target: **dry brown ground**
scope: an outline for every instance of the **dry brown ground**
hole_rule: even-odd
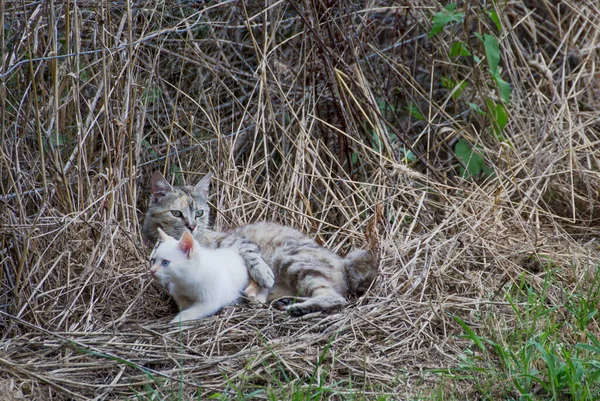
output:
[[[1,2],[0,118],[2,122],[0,209],[0,391],[6,399],[108,399],[178,397],[204,399],[215,393],[266,398],[268,392],[251,393],[270,386],[276,398],[289,398],[293,388],[327,387],[324,398],[353,392],[394,394],[393,398],[424,397],[443,382],[431,369],[453,367],[468,344],[452,315],[457,315],[477,329],[487,313],[512,321],[503,294],[524,276],[535,285],[543,283],[548,262],[560,272],[549,293],[557,299],[580,283],[598,261],[600,170],[600,11],[596,1],[510,1],[498,7],[500,32],[487,12],[495,9],[491,2],[467,2],[464,22],[450,24],[439,34],[429,39],[432,18],[447,3],[434,1],[269,2],[264,7],[233,2]],[[139,228],[148,198],[148,177],[156,169],[180,182],[192,183],[208,170],[215,172],[212,224],[219,229],[265,219],[294,225],[341,254],[356,246],[366,246],[365,231],[379,203],[384,208],[379,226],[380,276],[368,294],[337,313],[294,319],[270,308],[231,307],[183,332],[166,324],[175,311],[172,302],[150,279]],[[501,105],[498,89],[490,75],[484,49],[474,33],[495,35],[500,41],[502,78],[513,85],[508,124],[500,136],[492,132],[490,118],[473,111],[467,103],[478,104],[489,117],[488,98]],[[478,147],[495,176],[461,177],[455,146],[461,138]],[[449,57],[451,46],[459,40],[477,57]],[[456,99],[442,80],[468,83]],[[465,382],[464,398],[477,397]]]

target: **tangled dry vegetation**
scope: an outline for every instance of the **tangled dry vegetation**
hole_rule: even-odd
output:
[[[596,2],[545,0],[459,3],[456,10],[439,1],[271,1],[261,5],[238,1],[39,2],[1,1],[0,117],[2,121],[0,219],[0,391],[9,399],[204,399],[210,396],[285,399],[299,393],[307,399],[364,397],[419,398],[450,390],[454,397],[479,398],[481,389],[466,377],[460,390],[451,389],[439,371],[457,367],[471,345],[454,315],[474,330],[513,330],[519,318],[507,307],[506,294],[524,280],[534,289],[547,285],[548,302],[560,304],[561,297],[584,284],[598,265],[600,158],[600,11]],[[149,175],[158,169],[178,183],[193,183],[205,172],[214,171],[212,224],[219,229],[267,219],[294,225],[342,255],[353,247],[368,246],[367,227],[381,204],[376,247],[381,254],[380,276],[368,293],[338,313],[294,319],[270,308],[231,307],[183,332],[167,324],[176,307],[148,276],[148,252],[141,244],[140,223],[147,204]],[[493,38],[497,38],[499,62],[494,69],[493,57]],[[512,85],[510,99],[503,98],[502,81]],[[547,284],[548,264],[555,268],[555,281]],[[431,35],[433,25],[445,21],[439,33]],[[599,333],[593,319],[589,330]]]

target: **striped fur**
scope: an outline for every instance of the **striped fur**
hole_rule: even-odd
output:
[[[199,219],[193,232],[195,237],[203,246],[215,248],[228,247],[236,247],[246,264],[250,276],[261,288],[270,288],[268,301],[279,299],[275,306],[288,311],[294,317],[317,311],[329,311],[342,307],[347,302],[346,297],[351,294],[360,295],[366,291],[376,277],[378,261],[370,252],[363,250],[352,251],[345,259],[319,245],[313,240],[295,229],[270,222],[255,223],[239,227],[228,232],[218,232],[207,229],[207,219]],[[192,189],[188,187],[171,187],[171,193],[162,195],[154,202],[154,187],[163,188],[167,180],[154,174],[153,179],[153,197],[144,222],[142,233],[146,242],[153,242],[157,237],[156,228],[160,227],[164,231],[175,237],[180,236],[185,229],[190,229],[183,220],[176,222],[172,219],[158,220],[156,216],[164,216],[164,212],[180,205],[193,205],[206,211],[203,216],[208,216],[207,198],[210,175],[206,176]],[[291,303],[290,298],[297,298],[301,302]],[[160,185],[154,184],[157,179]],[[274,273],[274,285],[272,279]]]
[[[208,224],[209,207],[207,201],[211,175],[207,175],[193,187],[187,186],[171,186],[159,172],[154,172],[151,181],[151,200],[142,227],[142,237],[146,244],[155,244],[159,237],[158,227],[171,237],[179,238],[187,230],[192,232],[197,240],[205,247],[214,248],[236,246],[247,267],[250,277],[262,288],[271,288],[274,283],[273,272],[261,257],[256,245],[247,240],[231,238],[226,234],[207,230],[206,235],[201,235],[205,230]]]

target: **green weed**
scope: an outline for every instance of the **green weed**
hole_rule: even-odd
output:
[[[594,273],[593,279],[577,292],[568,295],[563,304],[554,304],[550,292],[559,282],[549,263],[545,271],[545,279],[540,288],[536,288],[524,273],[517,285],[506,294],[506,299],[513,313],[511,321],[497,321],[492,313],[488,316],[482,329],[473,329],[469,323],[457,316],[452,316],[462,329],[465,337],[474,345],[463,350],[458,368],[445,372],[439,371],[445,378],[453,381],[468,380],[473,382],[484,399],[555,400],[591,400],[600,398],[600,343],[594,333],[598,328],[596,300],[599,292],[600,279],[598,273]]]

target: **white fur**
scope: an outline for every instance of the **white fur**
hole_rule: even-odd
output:
[[[195,239],[189,255],[180,248],[179,241],[166,235],[162,235],[162,241],[154,251],[151,257],[153,263],[151,271],[155,279],[168,290],[175,300],[181,311],[170,323],[204,318],[212,315],[225,306],[236,301],[249,282],[248,272],[243,260],[235,248],[223,248],[215,249],[203,248]],[[164,260],[170,261],[168,266],[162,266]]]

